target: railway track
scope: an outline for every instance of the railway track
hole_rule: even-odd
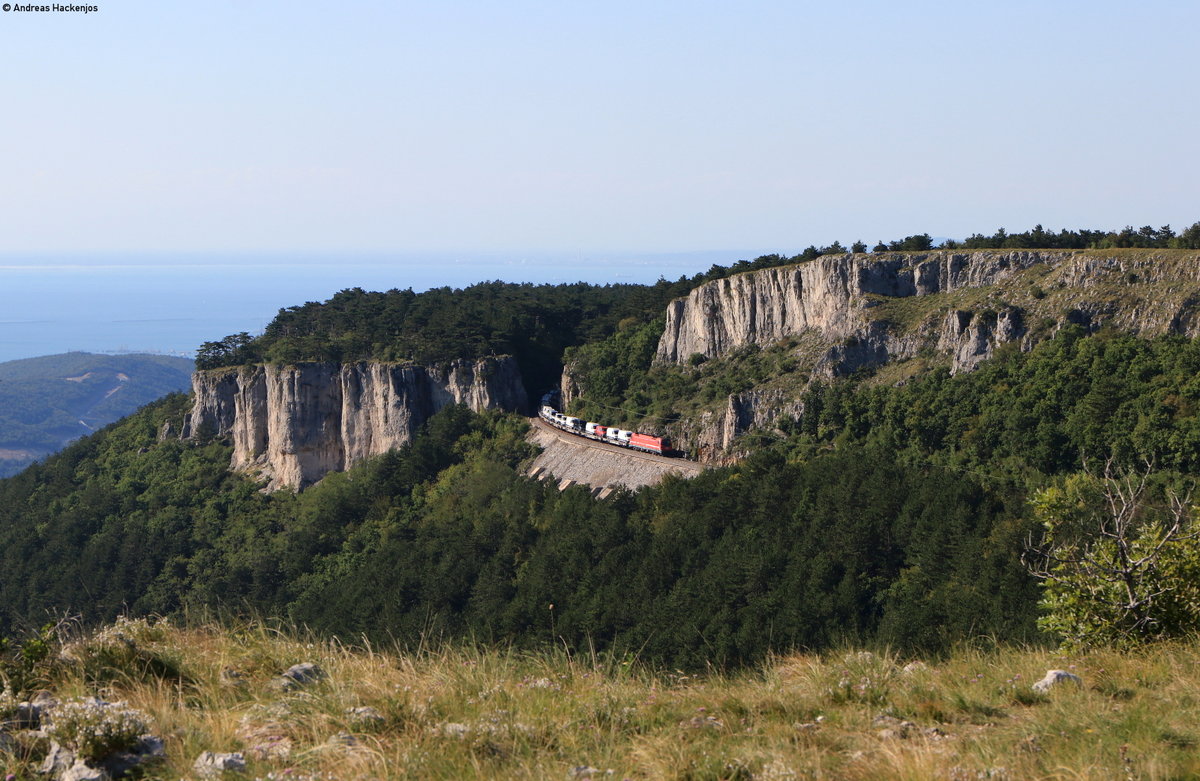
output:
[[[580,447],[584,447],[620,455],[624,458],[649,462],[690,474],[699,474],[704,468],[701,464],[681,458],[656,455],[571,434],[550,425],[538,417],[531,417],[530,424],[542,431],[553,434],[559,441]]]

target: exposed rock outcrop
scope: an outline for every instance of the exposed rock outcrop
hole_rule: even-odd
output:
[[[832,375],[898,358],[906,358],[927,345],[952,355],[954,371],[972,369],[1000,344],[1024,338],[1026,334],[1021,311],[1012,308],[999,312],[951,311],[940,334],[927,328],[907,329],[882,321],[871,312],[883,297],[893,299],[933,295],[989,287],[1039,266],[1054,274],[1053,283],[1067,293],[1056,297],[1055,305],[1070,298],[1070,291],[1088,291],[1104,286],[1167,286],[1167,294],[1180,292],[1173,287],[1195,286],[1200,270],[1195,253],[1177,253],[1169,257],[1113,256],[1077,251],[985,251],[823,256],[807,263],[746,273],[707,283],[668,305],[665,329],[658,346],[657,361],[683,363],[695,354],[714,359],[746,344],[766,344],[807,331],[816,331],[832,343],[824,368]],[[1193,336],[1200,331],[1194,300],[1175,301],[1173,295],[1117,303],[1083,293],[1074,312],[1063,316],[1092,328],[1109,324],[1139,333],[1177,332]]]
[[[323,669],[314,663],[299,663],[290,667],[277,678],[272,681],[273,687],[283,691],[292,691],[318,682],[326,678],[326,674]]]
[[[988,313],[976,314],[968,311],[952,310],[947,314],[938,338],[937,349],[950,354],[953,372],[974,370],[980,362],[992,356],[997,346],[1022,339],[1026,332],[1023,324],[1024,316],[1019,309],[1007,308],[997,314]]]
[[[579,396],[581,391],[574,375],[574,367],[569,364],[565,366],[561,377],[559,389],[560,397],[559,401],[562,409],[568,409],[575,398]]]
[[[233,445],[232,469],[259,474],[268,480],[267,489],[303,488],[332,471],[341,471],[362,460],[407,443],[426,420],[447,404],[462,403],[477,411],[491,407],[515,411],[526,407],[526,396],[515,360],[506,357],[454,362],[440,367],[370,363],[347,364],[309,363],[286,366],[266,365],[246,366],[197,372],[193,377],[194,407],[182,433],[184,438],[210,435],[230,438]]]
[[[702,413],[697,420],[680,422],[672,431],[678,442],[686,442],[693,446],[697,460],[707,463],[730,463],[737,460],[737,455],[729,450],[739,436],[753,429],[769,429],[781,415],[789,415],[796,419],[803,414],[803,403],[779,389],[745,391],[728,395],[724,409]]]
[[[1048,670],[1043,679],[1035,683],[1031,687],[1034,692],[1045,693],[1058,686],[1069,683],[1078,686],[1082,686],[1082,679],[1076,674],[1063,670]]]
[[[994,252],[932,253],[875,256],[861,255],[826,255],[808,263],[741,274],[701,285],[686,297],[668,304],[665,329],[656,354],[659,361],[682,363],[696,353],[712,359],[748,343],[765,344],[814,328],[830,339],[871,340],[868,294],[892,297],[927,295],[961,288],[987,286],[1035,264],[1064,261],[1072,253]]]
[[[807,263],[740,274],[707,283],[668,305],[656,356],[658,363],[697,364],[696,355],[715,360],[750,345],[763,346],[799,336],[818,346],[806,362],[811,376],[835,377],[922,355],[948,364],[952,373],[971,371],[1008,343],[1026,351],[1068,322],[1092,331],[1108,327],[1148,336],[1166,333],[1200,336],[1200,253],[1175,251],[1127,252],[985,250],[824,256]],[[779,414],[803,415],[796,387],[746,390],[729,396],[725,410],[713,410],[673,425],[670,432],[680,446],[694,450],[704,460],[723,461],[738,455],[729,450],[737,436],[750,429],[768,426]],[[578,393],[576,379],[564,375],[562,386]]]
[[[244,755],[240,752],[230,753],[217,753],[210,751],[203,751],[193,763],[193,770],[197,777],[204,779],[221,778],[226,772],[241,773],[245,771],[246,763]]]

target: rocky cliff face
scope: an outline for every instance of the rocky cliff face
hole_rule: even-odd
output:
[[[1068,322],[1093,331],[1108,326],[1146,336],[1167,333],[1200,336],[1200,253],[1176,251],[988,251],[825,256],[804,264],[746,273],[702,285],[667,307],[665,329],[658,346],[657,362],[685,364],[696,355],[717,359],[747,345],[766,345],[799,335],[822,345],[810,365],[813,375],[831,377],[925,354],[948,364],[952,372],[970,371],[1007,343],[1026,350]],[[803,415],[795,394],[777,389],[747,391],[730,396],[726,409],[707,412],[699,419],[683,422],[671,434],[714,460],[725,459],[736,437],[750,428],[768,426],[778,414]]]
[[[194,408],[183,433],[184,438],[208,434],[230,438],[234,448],[231,468],[268,479],[267,489],[301,489],[332,471],[343,471],[358,462],[409,442],[419,426],[447,404],[462,403],[477,411],[488,408],[522,410],[527,404],[517,363],[508,357],[475,361],[458,361],[443,367],[398,366],[377,363],[339,364],[313,363],[284,366],[249,366],[198,372],[193,376]]]
[[[707,358],[717,357],[743,345],[769,343],[812,329],[832,340],[866,343],[884,348],[881,354],[864,356],[862,349],[843,350],[842,361],[859,364],[885,360],[898,344],[880,344],[883,334],[867,311],[876,302],[868,296],[905,297],[947,293],[958,289],[991,285],[1037,264],[1065,262],[1072,253],[1018,252],[935,253],[890,255],[880,258],[864,255],[824,256],[809,263],[742,274],[702,285],[685,298],[670,303],[666,313],[666,328],[658,347],[657,360],[680,363],[697,353]]]
[[[1039,310],[1094,328],[1111,325],[1141,333],[1177,332],[1195,336],[1197,327],[1194,297],[1176,295],[1186,287],[1194,294],[1200,269],[1196,253],[1091,254],[1081,251],[987,251],[825,256],[805,264],[746,273],[705,284],[667,306],[666,327],[658,346],[657,361],[683,363],[696,354],[713,359],[747,344],[765,344],[813,330],[832,342],[824,365],[834,374],[913,355],[918,350],[930,346],[952,357],[954,371],[972,368],[998,345],[1026,337],[1026,309]],[[888,300],[934,296],[943,307],[934,319],[905,326],[871,310]],[[997,294],[977,310],[957,308],[953,294],[990,288]],[[1003,302],[1021,300],[1026,292],[1039,301],[1047,295],[1045,290],[1032,294],[1034,280],[1051,286],[1052,300],[1040,306],[1031,301],[1025,308]],[[1121,302],[1089,294],[1089,290],[1125,288],[1130,298]],[[1009,290],[1004,283],[1010,280],[1021,283]]]

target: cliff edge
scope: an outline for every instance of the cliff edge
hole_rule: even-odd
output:
[[[1092,330],[1108,326],[1143,335],[1174,333],[1194,337],[1200,330],[1196,311],[1200,293],[1200,253],[1185,251],[988,250],[971,252],[941,251],[876,255],[830,255],[802,264],[745,273],[707,283],[668,305],[656,359],[671,364],[720,357],[748,344],[764,345],[808,333],[821,336],[829,343],[819,366],[829,374],[844,374],[863,367],[911,357],[926,348],[950,356],[953,371],[969,370],[990,355],[998,345],[1019,340],[1026,349],[1036,337],[1030,317],[1078,323]]]
[[[522,411],[528,403],[516,362],[508,357],[455,362],[434,367],[367,362],[354,364],[304,363],[289,366],[257,365],[198,371],[193,376],[194,405],[182,437],[213,436],[229,437],[234,447],[231,468],[266,479],[268,491],[286,488],[297,490],[315,482],[329,472],[344,470],[361,461],[407,443],[424,422],[446,405],[462,403],[477,411],[489,408]]]
[[[827,255],[803,264],[752,271],[706,283],[668,305],[654,362],[698,373],[753,349],[785,350],[797,368],[794,375],[771,378],[730,394],[706,409],[683,415],[667,429],[680,446],[693,450],[701,460],[723,462],[737,459],[736,438],[752,429],[769,429],[779,415],[803,416],[802,389],[813,379],[847,376],[863,368],[889,370],[876,381],[900,382],[923,367],[947,366],[952,373],[971,371],[1005,345],[1025,352],[1069,323],[1093,332],[1107,328],[1147,337],[1173,333],[1191,338],[1200,335],[1200,253],[1190,250],[1124,250],[999,250]],[[567,368],[562,383],[565,392],[586,393]]]

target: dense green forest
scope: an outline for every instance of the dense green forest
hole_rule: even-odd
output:
[[[0,459],[0,477],[15,474],[35,459],[56,451],[71,441],[133,412],[143,405],[168,393],[187,390],[194,362],[188,358],[160,355],[133,354],[111,355],[73,352],[63,354],[0,362],[0,449],[6,457]]]
[[[289,363],[300,361],[350,362],[369,359],[393,362],[412,361],[423,365],[490,355],[514,355],[530,392],[535,394],[557,383],[564,348],[609,336],[622,321],[639,322],[661,310],[669,300],[687,291],[687,285],[661,281],[655,285],[540,285],[487,282],[459,290],[439,288],[419,293],[408,290],[369,292],[358,289],[343,290],[325,303],[311,303],[281,310],[259,338],[239,333],[199,347],[196,366],[204,368],[260,362]]]
[[[286,615],[321,631],[414,643],[464,637],[537,645],[558,640],[576,648],[593,646],[687,668],[745,664],[775,649],[825,646],[845,640],[936,650],[980,634],[1007,640],[1036,639],[1038,587],[1019,561],[1027,535],[1037,527],[1028,502],[1033,492],[1080,471],[1086,458],[1152,459],[1164,473],[1195,473],[1200,465],[1200,344],[1177,337],[1143,340],[1107,332],[1091,336],[1069,326],[1030,353],[1004,352],[969,375],[929,372],[900,387],[880,387],[861,377],[812,386],[805,401],[809,414],[761,437],[753,455],[733,466],[596,501],[582,488],[563,490],[520,476],[519,466],[530,454],[521,418],[447,407],[412,444],[298,493],[261,494],[253,483],[228,471],[229,446],[217,441],[157,440],[162,423],[181,419],[188,401],[171,396],[0,485],[0,633],[46,620],[47,611],[84,610],[93,621],[124,611],[169,613],[204,604]]]

